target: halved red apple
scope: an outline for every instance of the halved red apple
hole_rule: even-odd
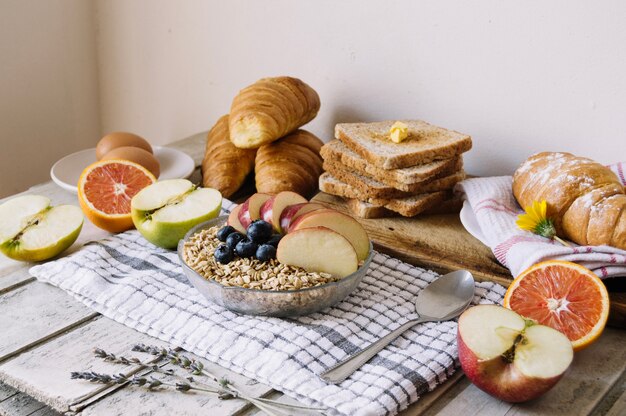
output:
[[[316,203],[298,203],[300,204],[291,205],[285,208],[281,214],[279,222],[281,228],[285,234],[289,232],[290,225],[296,218],[312,211],[326,208],[324,205]]]
[[[271,224],[276,232],[281,233],[283,231],[280,225],[280,218],[283,211],[289,206],[302,203],[307,203],[307,199],[294,192],[288,191],[284,191],[266,200],[260,209],[260,215],[263,220]]]
[[[307,228],[323,226],[332,230],[340,234],[344,237],[353,245],[359,260],[365,260],[369,254],[369,249],[370,243],[368,235],[360,223],[350,216],[332,209],[319,209],[300,216],[294,220],[289,226],[289,233]]]
[[[246,228],[244,227],[243,226],[239,220],[239,213],[242,208],[242,205],[238,205],[233,209],[229,215],[227,222],[227,224],[231,226],[236,230],[241,233],[246,234]]]
[[[573,360],[573,349],[570,341],[565,335],[549,327],[528,321],[514,311],[495,305],[479,305],[466,310],[459,319],[457,340],[460,363],[466,375],[476,386],[495,397],[508,402],[521,402],[533,399],[545,393],[559,381]]]
[[[356,271],[358,267],[358,258],[353,246],[347,239],[340,234],[326,227],[313,227],[299,230],[289,233],[281,239],[277,249],[277,260],[281,263],[304,268],[306,271],[328,273],[334,276],[342,278]]]
[[[271,195],[262,193],[255,193],[246,200],[243,204],[238,216],[240,222],[243,227],[247,230],[248,226],[254,221],[260,219],[260,208],[267,200],[271,198]]]

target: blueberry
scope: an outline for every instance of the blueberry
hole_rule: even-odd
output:
[[[275,234],[277,235],[273,235],[265,244],[277,247],[279,242],[282,238],[283,236],[280,234]]]
[[[220,244],[216,249],[214,253],[214,257],[219,263],[226,264],[233,260],[233,253],[231,249],[225,244]]]
[[[258,260],[263,261],[270,261],[270,260],[275,258],[276,256],[276,249],[274,246],[267,244],[261,244],[256,251],[256,256]]]
[[[248,239],[244,239],[239,242],[236,246],[234,251],[238,256],[243,258],[248,257],[252,257],[255,255],[258,245],[252,241]]]
[[[272,235],[273,231],[272,225],[265,221],[261,220],[258,220],[251,223],[247,229],[247,234],[249,239],[257,243],[263,243],[269,239]]]
[[[234,249],[238,243],[246,238],[244,235],[238,232],[232,232],[226,239],[226,244],[231,250],[235,250]]]
[[[228,236],[234,232],[237,231],[231,226],[228,225],[223,227],[218,231],[216,235],[219,241],[225,242]]]

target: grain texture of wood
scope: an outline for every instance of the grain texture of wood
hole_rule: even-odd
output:
[[[606,414],[606,416],[621,416],[626,415],[626,392],[624,392],[613,405],[610,409]]]
[[[461,223],[458,214],[445,214],[443,215],[423,215],[412,218],[392,217],[393,218],[366,219],[356,218],[366,229],[377,250],[398,258],[406,262],[444,273],[452,270],[465,269],[471,272],[477,281],[492,281],[508,287],[512,280],[509,270],[498,263],[490,249],[467,232]],[[608,325],[619,328],[626,328],[626,294],[621,287],[610,293],[611,307]],[[320,192],[312,199],[343,212],[350,213],[342,198]]]
[[[445,395],[459,384],[460,381],[464,379],[464,374],[460,369],[442,384],[438,386],[432,391],[425,394],[415,403],[399,414],[399,416],[417,416],[422,414]]]
[[[46,406],[42,403],[23,393],[17,393],[17,394],[1,402],[0,403],[0,415],[21,416],[29,416],[38,411],[46,409]]]
[[[61,290],[41,282],[34,282],[0,295],[0,327],[3,333],[0,339],[0,362],[7,358],[59,334],[83,322],[92,318],[98,314],[75,300]]]

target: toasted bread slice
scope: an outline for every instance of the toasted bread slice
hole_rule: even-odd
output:
[[[394,211],[384,206],[379,206],[370,202],[362,201],[355,199],[347,199],[346,202],[351,212],[356,216],[367,219],[384,218],[398,215]],[[443,214],[456,213],[460,211],[463,202],[460,198],[452,197],[431,206],[423,211],[416,214]],[[424,199],[414,200],[414,204],[424,203]],[[397,206],[403,203],[401,202],[397,202]],[[410,202],[404,202],[405,206]]]
[[[359,199],[370,198],[400,198],[424,193],[433,192],[449,189],[465,178],[465,172],[461,171],[445,177],[421,182],[406,187],[402,190],[350,170],[346,167],[338,163],[324,161],[323,168],[335,178],[353,187],[359,194]]]
[[[384,183],[412,184],[436,177],[445,176],[462,169],[463,164],[461,156],[400,169],[382,169],[370,163],[339,140],[334,139],[325,144],[319,152],[325,160],[338,162],[358,172]]]
[[[399,169],[428,163],[434,161],[452,158],[471,149],[472,143],[470,136],[454,131],[435,126],[420,120],[402,120],[408,127],[408,138],[399,143],[392,142],[389,138],[389,130],[395,121],[385,121],[370,123],[340,123],[335,126],[335,137],[341,141],[372,164],[383,169]]]

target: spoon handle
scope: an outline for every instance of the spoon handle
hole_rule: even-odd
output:
[[[345,380],[358,369],[362,366],[394,340],[408,329],[419,323],[428,321],[420,318],[409,321],[399,327],[385,336],[355,354],[348,357],[319,375],[324,381],[335,384],[338,384]]]

